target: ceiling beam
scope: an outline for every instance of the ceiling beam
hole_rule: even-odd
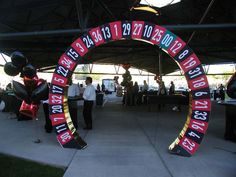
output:
[[[207,14],[211,8],[215,0],[211,0],[211,1],[204,13],[200,20],[198,24],[202,24],[202,23],[205,18]],[[194,36],[196,32],[197,31],[193,31],[193,32],[189,38],[187,42],[188,45]]]
[[[17,30],[17,29],[5,24],[1,22],[0,23],[1,30],[5,29],[8,30],[16,32],[19,32],[19,30]]]
[[[23,12],[27,10],[35,10],[40,8],[45,9],[50,7],[66,5],[70,5],[71,3],[70,1],[60,0],[42,0],[40,1],[33,1],[18,3],[20,5],[14,5],[10,4],[5,6],[1,6],[0,9],[0,14],[5,13],[18,13]]]
[[[116,20],[116,18],[112,12],[105,3],[101,0],[97,0],[96,2],[97,2],[99,6],[101,6],[102,9],[108,14],[111,19],[112,20]]]
[[[76,10],[78,20],[79,26],[80,29],[84,29],[85,27],[83,15],[83,11],[82,4],[81,0],[75,0]]]

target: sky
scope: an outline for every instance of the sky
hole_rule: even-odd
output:
[[[5,60],[4,59],[5,58],[8,62],[10,61],[10,57],[7,56],[8,56],[2,53],[0,53],[0,65],[4,65],[5,64]],[[3,58],[3,57],[5,57]]]
[[[174,4],[179,2],[182,0],[141,0],[140,4],[144,4],[152,6],[159,7],[160,8],[165,6],[169,4],[169,3]]]

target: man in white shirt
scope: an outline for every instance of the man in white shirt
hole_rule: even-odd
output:
[[[143,82],[144,84],[142,89],[142,93],[143,92],[146,94],[148,90],[148,85],[145,79]]]
[[[87,85],[84,91],[83,96],[84,102],[83,113],[84,119],[86,126],[85,128],[84,126],[84,129],[89,130],[93,129],[92,128],[92,112],[93,104],[96,98],[96,94],[94,86],[92,84],[92,79],[91,77],[87,77],[85,83],[86,81],[86,85]]]

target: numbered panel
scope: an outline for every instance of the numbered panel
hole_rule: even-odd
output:
[[[147,22],[145,22],[144,25],[141,38],[142,38],[143,40],[150,41],[154,30],[155,29],[155,25]]]
[[[66,78],[67,78],[71,77],[72,73],[71,70],[70,70],[66,67],[58,64],[55,70],[55,73],[60,76]]]
[[[77,60],[81,57],[83,57],[88,51],[87,47],[84,44],[80,38],[79,38],[74,42],[73,42],[71,46],[72,48],[69,47],[69,48],[66,53],[69,57],[76,61]]]
[[[102,36],[104,40],[104,42],[110,42],[108,41],[112,40],[112,33],[110,27],[110,25],[109,24],[105,24],[105,25],[100,26],[100,30],[102,34]]]
[[[173,44],[176,38],[176,35],[175,35],[169,31],[166,31],[160,42],[159,46],[163,49],[168,50],[166,49],[171,48],[172,42]]]
[[[75,71],[74,70],[77,65],[77,64],[76,60],[71,59],[71,58],[64,54],[60,57],[60,58],[58,62],[58,64],[71,71]]]
[[[118,22],[113,22],[109,24],[112,35],[112,40],[118,40],[122,39],[122,34],[123,34],[121,26],[121,21],[116,21]]]
[[[152,35],[149,41],[156,45],[159,45],[161,40],[163,39],[163,35],[164,36],[166,31],[167,31],[166,29],[160,26],[156,25],[155,26],[155,27],[153,31]]]
[[[203,139],[204,135],[207,130],[211,107],[210,94],[208,82],[204,71],[198,58],[188,45],[176,35],[162,27],[148,22],[140,21],[115,21],[89,30],[89,32],[84,34],[73,42],[71,45],[60,58],[52,78],[49,99],[50,116],[57,135],[57,138],[62,147],[73,148],[83,148],[86,144],[75,130],[68,111],[68,97],[67,99],[68,80],[71,76],[76,66],[81,62],[81,58],[93,48],[111,41],[128,39],[139,40],[156,45],[171,56],[177,63],[184,73],[187,80],[190,91],[190,98],[189,113],[185,124],[174,142],[169,147],[170,152],[173,153],[184,156],[190,156],[195,153]]]
[[[169,46],[167,51],[170,56],[175,57],[180,51],[181,50],[185,47],[186,43],[183,41],[178,37],[177,37],[171,42],[170,46]]]
[[[132,31],[133,33],[132,28],[132,22],[128,21],[122,21],[121,26],[121,28],[122,38],[126,39],[130,39],[132,36]]]
[[[85,34],[81,37],[80,38],[81,40],[85,46],[86,46],[87,50],[91,49],[95,47],[95,42],[93,40],[94,37],[95,39],[94,35],[93,38],[89,35],[91,34]]]
[[[55,85],[57,85],[63,87],[63,88],[66,87],[66,86],[68,79],[62,76],[57,74],[54,72],[54,74],[53,74],[51,82],[52,86]]]
[[[142,34],[144,26],[144,22],[142,21],[136,21],[132,22],[132,30],[133,28],[132,33],[132,39],[140,39],[142,36]]]
[[[96,46],[97,46],[104,43],[104,40],[103,35],[99,27],[95,28],[94,28],[89,31],[89,33],[93,40]]]

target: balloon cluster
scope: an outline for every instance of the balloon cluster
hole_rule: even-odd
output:
[[[160,75],[156,74],[154,77],[154,79],[159,85],[162,81],[162,79]]]
[[[127,70],[132,66],[128,63],[124,63],[126,64],[122,64],[122,66],[125,70],[125,73],[121,76],[123,77],[123,81],[121,83],[122,86],[127,87],[129,86],[132,79],[132,77],[129,71]]]
[[[11,54],[10,59],[11,57],[11,62],[7,62],[4,66],[4,70],[7,75],[14,76],[18,75],[20,72],[20,77],[24,78],[23,79],[23,83],[25,84],[22,84],[16,81],[13,81],[13,91],[16,96],[22,100],[23,100],[19,111],[22,114],[32,118],[36,118],[39,106],[41,100],[47,100],[49,91],[48,85],[46,81],[38,78],[36,68],[28,62],[28,59],[21,53],[17,51]]]
[[[122,63],[122,67],[126,70],[128,70],[131,66],[131,64],[127,63],[123,64]]]

